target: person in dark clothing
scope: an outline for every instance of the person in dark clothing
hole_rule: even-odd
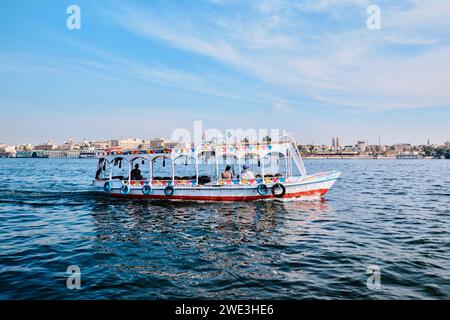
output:
[[[101,179],[102,170],[101,166],[97,171],[95,177],[96,180]]]
[[[135,166],[133,170],[131,170],[131,180],[142,180],[142,177],[141,172],[139,168],[139,164],[135,164]]]
[[[95,179],[98,180],[96,179],[101,179],[102,172],[105,171],[106,167],[105,169],[104,159],[100,159],[98,163],[98,168],[96,172]]]

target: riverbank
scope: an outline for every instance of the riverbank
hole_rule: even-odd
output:
[[[353,157],[331,156],[326,157],[322,156],[301,156],[305,160],[406,160],[404,159],[398,159],[395,157]],[[59,157],[4,157],[0,156],[0,158],[26,159],[91,159],[97,157],[91,156],[66,157],[65,156]],[[444,157],[440,159],[431,157],[424,157],[417,159],[406,159],[409,160],[448,160],[444,158]]]

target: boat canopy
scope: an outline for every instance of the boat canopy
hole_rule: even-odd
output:
[[[157,149],[125,150],[114,150],[99,154],[98,158],[107,160],[109,163],[115,159],[120,158],[131,162],[138,158],[142,158],[147,160],[152,161],[160,157],[165,157],[174,160],[181,157],[192,157],[197,162],[199,158],[206,153],[214,153],[215,158],[226,157],[234,157],[240,160],[250,156],[262,158],[276,154],[281,155],[293,161],[302,176],[307,175],[302,159],[295,142],[280,142],[282,143],[260,144],[244,144],[240,145],[220,144],[206,144],[198,146]]]

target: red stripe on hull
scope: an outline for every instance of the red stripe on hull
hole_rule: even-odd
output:
[[[276,198],[272,195],[259,196],[180,196],[175,195],[171,196],[159,195],[129,194],[127,195],[119,194],[110,194],[114,197],[125,198],[140,198],[153,199],[176,200],[182,200],[205,201],[251,201],[263,199],[269,199]],[[329,189],[315,189],[315,190],[296,192],[298,193],[288,193],[283,197],[281,199],[301,197],[302,196],[314,196],[318,195],[322,196],[327,193]]]

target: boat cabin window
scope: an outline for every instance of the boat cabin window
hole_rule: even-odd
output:
[[[172,161],[169,157],[162,156],[152,159],[153,175],[152,179],[155,180],[172,180],[173,178],[172,165]]]
[[[111,175],[112,179],[115,179],[124,180],[128,179],[129,171],[129,162],[126,160],[122,158],[114,158],[111,163],[112,167]]]
[[[264,176],[269,178],[276,177],[285,177],[289,175],[289,163],[287,157],[283,153],[275,152],[271,152],[261,159],[261,163],[264,167],[264,171],[265,175]]]
[[[188,156],[180,156],[174,160],[175,167],[174,178],[176,180],[196,180],[196,173],[195,158]]]
[[[217,170],[215,152],[213,151],[204,151],[198,155],[198,168],[199,174],[198,183],[201,185],[207,184],[217,180],[219,174]]]

